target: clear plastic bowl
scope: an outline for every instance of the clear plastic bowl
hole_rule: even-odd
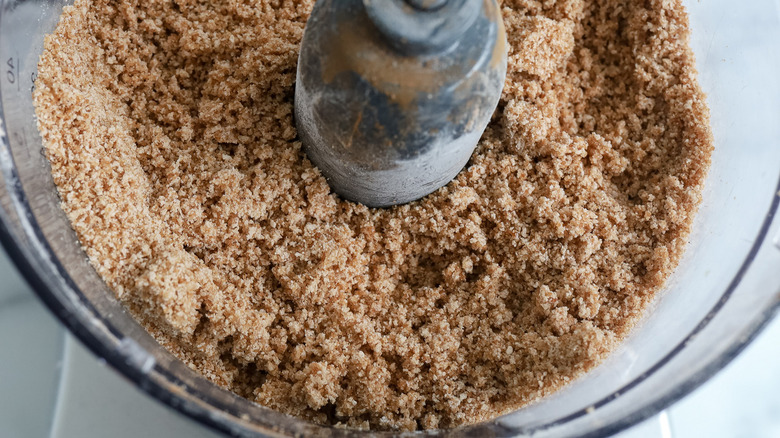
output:
[[[776,0],[749,1],[712,0],[688,2],[701,83],[708,95],[716,141],[711,172],[685,258],[664,291],[627,341],[604,364],[558,393],[531,406],[488,423],[438,434],[460,436],[606,436],[655,414],[697,387],[734,358],[773,316],[780,305],[780,219],[777,214],[780,192],[780,16]],[[0,239],[38,295],[78,338],[146,392],[196,420],[235,436],[353,436],[361,433],[316,426],[254,404],[212,384],[167,353],[128,315],[90,265],[60,207],[37,129],[31,95],[44,35],[54,29],[64,2],[45,0],[4,0],[0,12],[0,94],[2,123],[0,147]]]

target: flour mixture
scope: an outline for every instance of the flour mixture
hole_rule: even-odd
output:
[[[339,199],[302,153],[293,122],[293,91],[299,42],[313,1],[76,0],[45,44],[35,94],[38,119],[62,203],[94,267],[143,326],[180,359],[212,381],[258,403],[317,423],[376,429],[447,428],[491,419],[553,392],[597,365],[625,337],[681,258],[713,149],[708,114],[688,44],[688,21],[680,1],[564,0],[554,1],[504,0],[502,6],[510,45],[508,79],[498,111],[467,168],[447,186],[420,201],[389,209],[371,209]]]

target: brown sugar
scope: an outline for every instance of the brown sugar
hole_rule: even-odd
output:
[[[293,121],[293,92],[298,46],[313,1],[75,0],[44,47],[35,96],[39,124],[63,206],[96,270],[138,320],[172,353],[212,381],[258,403],[319,423],[378,429],[444,428],[488,420],[549,394],[597,365],[631,329],[681,258],[713,150],[707,111],[697,80],[686,15],[680,1],[560,0],[504,0],[502,5],[510,45],[509,72],[501,103],[468,167],[450,184],[419,202],[389,209],[372,209],[338,199],[301,151]]]

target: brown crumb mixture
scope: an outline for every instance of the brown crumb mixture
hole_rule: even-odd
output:
[[[509,74],[500,106],[469,166],[451,184],[417,203],[378,211],[338,199],[301,151],[293,122],[293,92],[298,46],[313,0],[79,0],[65,12],[55,33],[47,38],[35,95],[39,122],[64,207],[95,268],[142,324],[170,351],[212,381],[254,401],[315,422],[378,429],[444,428],[487,420],[547,395],[597,365],[630,330],[680,259],[713,149],[707,111],[688,44],[688,21],[680,0],[503,0],[510,47]]]

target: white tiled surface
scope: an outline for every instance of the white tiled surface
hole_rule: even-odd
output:
[[[755,342],[722,372],[718,374],[700,389],[676,405],[671,410],[672,426],[678,437],[780,438],[780,317],[765,330]]]
[[[54,319],[31,294],[12,270],[8,266],[0,249],[0,325],[0,437],[45,437],[49,430],[59,375],[57,364],[61,357],[64,335],[62,329]]]
[[[77,341],[69,335],[65,341],[65,351],[63,377],[60,386],[59,403],[54,418],[51,438],[102,438],[106,437],[123,438],[132,438],[161,436],[173,438],[181,437],[196,438],[217,438],[221,436],[195,423],[151,399],[114,371],[101,363]]]
[[[0,249],[0,437],[19,438],[119,438],[158,437],[219,438],[217,434],[201,427],[151,399],[111,369],[96,359],[64,331],[11,268],[5,255]],[[711,381],[669,410],[667,414],[621,434],[616,438],[666,438],[670,437],[747,438],[780,438],[780,321],[775,321],[744,353]]]

